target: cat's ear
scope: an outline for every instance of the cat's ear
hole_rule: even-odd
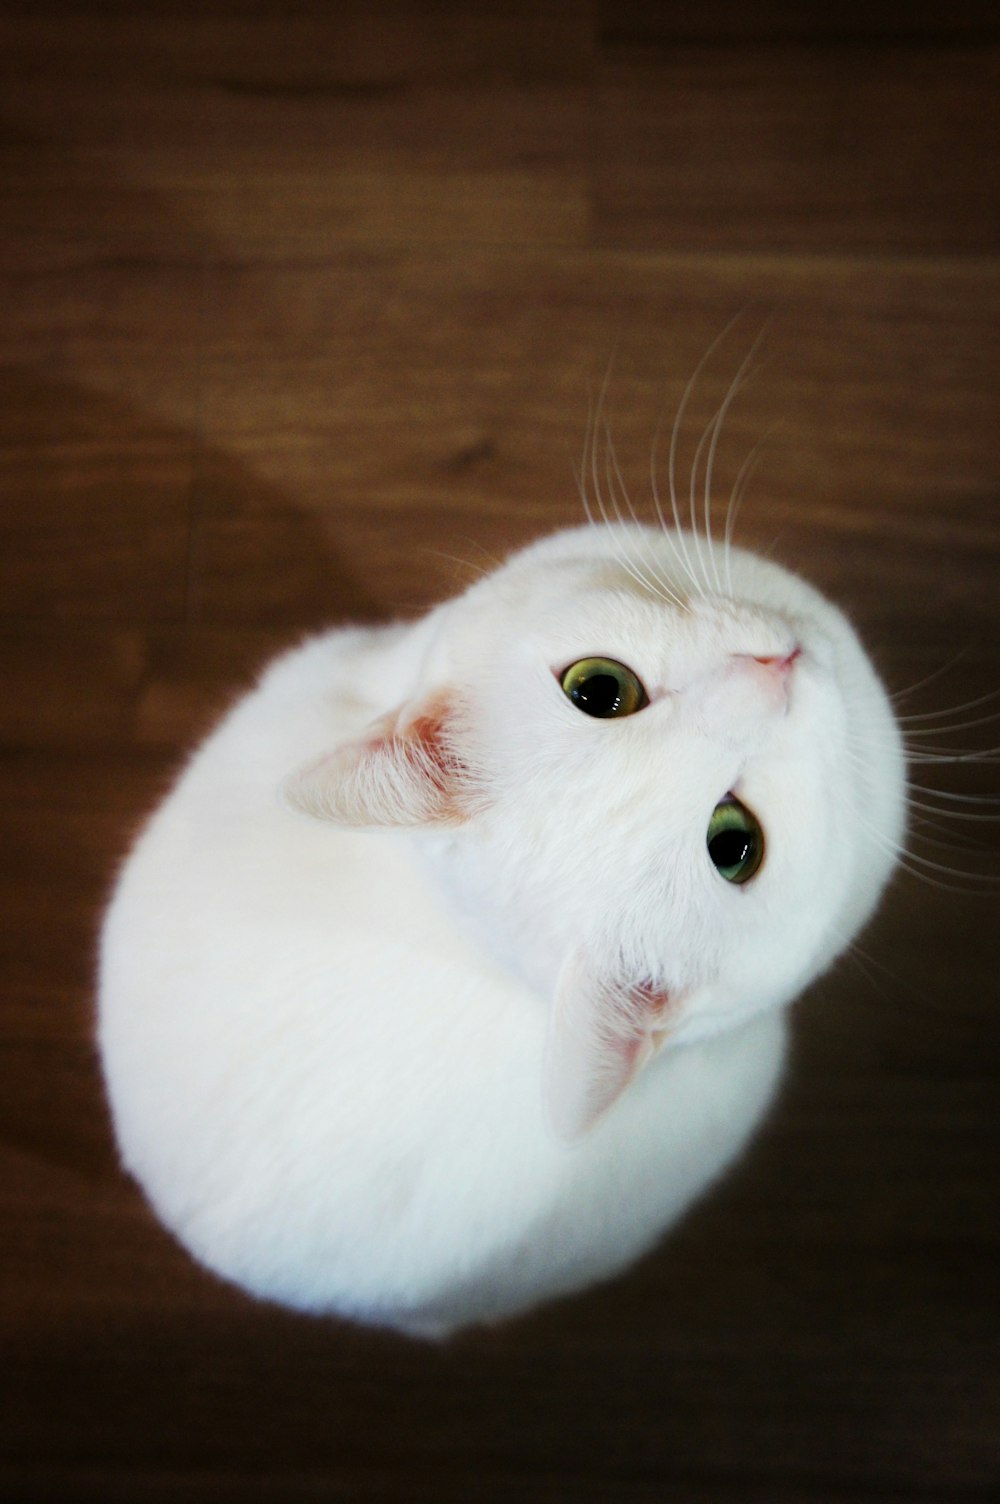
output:
[[[315,817],[348,827],[404,827],[463,823],[481,805],[481,788],[462,743],[468,741],[462,725],[462,709],[456,697],[442,690],[417,702],[407,704],[375,721],[361,738],[338,745],[330,753],[292,775],[283,786],[287,802]]]
[[[665,991],[647,982],[630,982],[601,970],[584,947],[572,954],[561,971],[549,1021],[544,1070],[545,1097],[549,1121],[558,1136],[569,1141],[581,1137],[612,1107],[647,1061],[654,1055],[664,1040],[671,1000]]]

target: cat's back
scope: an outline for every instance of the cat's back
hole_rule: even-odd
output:
[[[220,1089],[218,1061],[224,1059],[230,1081],[244,1072],[247,1093],[271,1080],[285,1050],[298,1061],[325,1051],[337,1035],[361,1062],[367,1047],[384,1052],[385,1022],[376,1000],[390,998],[401,976],[420,975],[420,957],[453,956],[461,947],[430,900],[409,846],[390,835],[334,829],[289,809],[279,794],[286,772],[358,733],[392,698],[397,677],[412,670],[410,628],[338,631],[310,640],[273,663],[254,690],[237,703],[196,753],[139,837],[119,876],[103,926],[100,961],[100,1037],[109,1084],[120,1111],[130,1097],[157,1091],[160,1083],[183,1081],[188,1100]],[[176,1110],[165,1084],[163,1109],[172,1122]],[[153,1122],[146,1100],[141,1117]]]
[[[202,933],[217,947],[228,909],[245,921],[254,900],[302,902],[318,876],[315,861],[324,863],[326,880],[336,883],[348,848],[355,846],[362,861],[365,847],[339,831],[318,840],[314,823],[294,818],[278,799],[281,782],[289,767],[318,756],[331,745],[355,735],[379,709],[380,680],[390,679],[405,638],[400,628],[340,630],[311,639],[274,661],[254,688],[235,703],[183,768],[166,798],[145,825],[124,864],[109,911],[104,954],[155,947],[157,935],[169,935],[171,949],[176,951],[180,926],[190,925],[188,955]]]

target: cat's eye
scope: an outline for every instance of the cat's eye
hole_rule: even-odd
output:
[[[613,718],[631,715],[644,708],[649,702],[645,689],[636,675],[626,666],[614,660],[600,657],[584,658],[569,666],[560,676],[561,689],[574,704],[587,715],[598,718]]]
[[[757,818],[739,801],[732,796],[728,796],[715,807],[707,830],[707,847],[710,859],[722,877],[732,884],[745,884],[757,873],[763,861],[765,845],[763,831]]]

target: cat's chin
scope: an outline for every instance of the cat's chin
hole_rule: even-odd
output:
[[[740,1003],[727,1008],[706,1006],[703,1010],[693,1006],[690,1012],[680,1015],[665,1035],[661,1048],[663,1052],[706,1044],[730,1034],[736,1034],[765,1016],[779,1012],[789,999],[777,998],[752,1005]]]

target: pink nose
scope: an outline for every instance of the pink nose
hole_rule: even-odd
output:
[[[753,661],[767,668],[772,669],[782,676],[787,675],[801,654],[801,648],[797,645],[791,652],[783,656],[774,655],[770,656],[746,655],[753,656]]]
[[[733,654],[735,661],[745,666],[744,671],[756,687],[754,692],[762,697],[762,702],[776,709],[787,706],[792,669],[801,652],[801,648],[797,645],[790,653],[769,655]]]

